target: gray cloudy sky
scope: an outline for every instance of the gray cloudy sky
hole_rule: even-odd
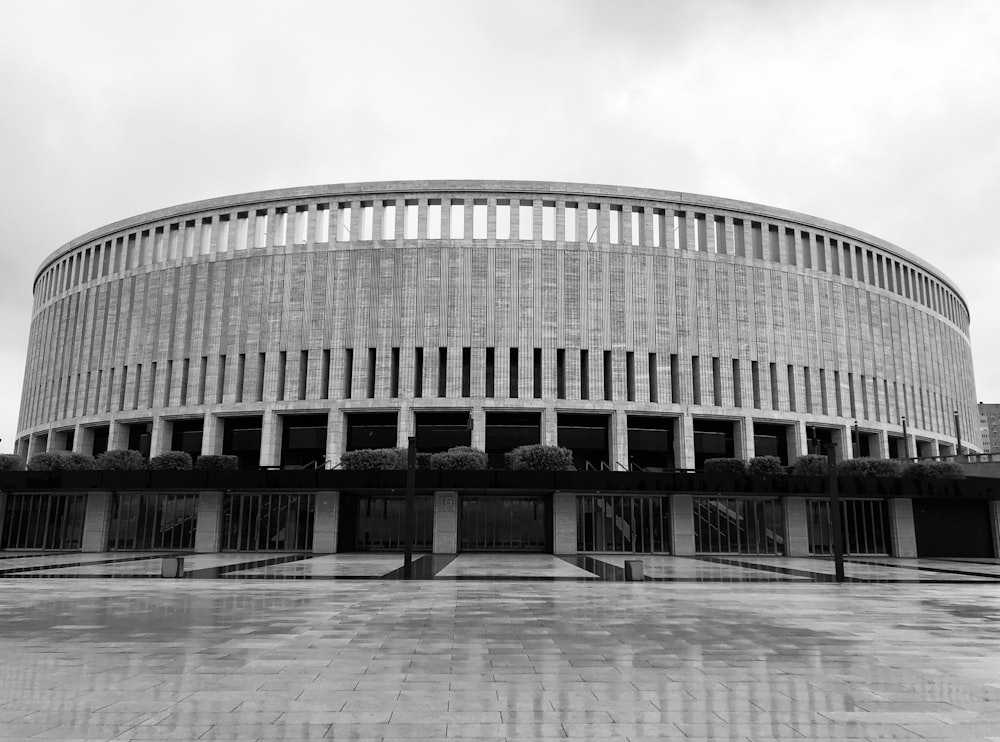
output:
[[[825,217],[878,235],[924,258],[955,280],[970,305],[979,399],[1000,402],[1000,323],[994,298],[1000,290],[997,207],[1000,202],[1000,4],[996,0],[607,2],[541,0],[494,2],[133,2],[37,0],[6,4],[0,34],[0,242],[3,258],[0,342],[0,451],[12,450],[31,310],[30,282],[43,257],[82,232],[130,215],[191,200],[270,188],[351,181],[466,177],[582,181],[680,190],[748,200]]]

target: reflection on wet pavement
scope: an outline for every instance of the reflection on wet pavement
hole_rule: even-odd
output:
[[[645,583],[560,579],[503,581],[501,572],[521,579],[515,558],[436,559],[425,555],[414,560],[446,577],[412,582],[354,579],[336,580],[60,578],[0,581],[0,739],[111,740],[503,739],[677,740],[996,740],[1000,734],[1000,594],[995,585],[906,583],[841,585],[788,578],[775,582],[693,583],[700,570],[739,570],[730,564],[649,564]],[[394,570],[396,555],[359,555],[353,564],[321,556],[250,568],[255,572]],[[520,565],[568,576],[583,567],[565,560],[555,567],[535,555]],[[473,580],[477,562],[491,576]],[[620,571],[619,558],[601,562]]]

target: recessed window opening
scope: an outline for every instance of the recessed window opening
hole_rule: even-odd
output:
[[[860,377],[860,390],[862,402],[862,408],[864,419],[870,419],[869,409],[866,376],[862,374]]]
[[[254,245],[255,248],[262,248],[266,246],[267,242],[268,219],[268,215],[266,211],[257,211],[255,216]]]
[[[390,388],[390,397],[395,398],[399,398],[399,377],[400,355],[400,347],[392,347],[391,350]]]
[[[671,403],[676,404],[681,404],[679,363],[679,358],[677,354],[670,354],[670,360]]]
[[[473,205],[473,239],[488,239],[488,206],[486,200],[482,199],[476,199]]]
[[[851,258],[851,249],[849,244],[845,243],[842,246],[842,257],[843,275],[847,278],[853,278],[853,270]]]
[[[580,349],[580,396],[581,400],[589,400],[589,354],[587,349]]]
[[[840,275],[840,250],[836,240],[831,239],[829,253],[830,257],[831,271],[834,275]]]
[[[762,226],[760,222],[751,222],[751,232],[752,242],[753,258],[762,260],[764,258],[763,251]]]
[[[630,213],[630,244],[634,246],[641,246],[644,242],[644,213],[642,208],[638,207],[633,207]]]
[[[423,396],[423,347],[416,347],[414,353],[414,397],[418,398]]]
[[[352,210],[349,203],[340,203],[338,207],[337,228],[337,240],[341,242],[346,242],[351,240],[351,226]]]
[[[361,202],[360,223],[360,229],[361,233],[360,238],[363,241],[370,241],[373,239],[374,225],[374,205],[372,201]]]
[[[404,204],[404,239],[418,239],[419,229],[419,203],[415,200],[406,200]]]
[[[448,353],[447,347],[439,347],[438,358],[438,373],[437,396],[442,399],[447,396],[447,375]]]
[[[533,397],[536,399],[542,399],[542,373],[543,369],[542,362],[542,349],[538,348],[533,348]]]
[[[199,239],[199,254],[204,255],[212,254],[212,222],[210,218],[204,218],[201,223],[201,227]],[[126,259],[126,268],[131,267]],[[130,241],[129,252],[131,252],[131,243]]]
[[[167,407],[171,406],[171,398],[174,360],[168,360],[167,363],[166,373],[164,383],[163,407]],[[89,387],[89,371],[87,377],[87,387]]]
[[[246,360],[246,355],[242,353],[238,355],[236,380],[235,389],[235,401],[239,403],[243,402],[245,382]]]
[[[779,231],[778,227],[771,225],[768,230],[769,248],[769,257],[772,262],[779,263],[781,262]]]
[[[156,263],[163,262],[167,259],[166,245],[166,241],[163,227],[157,227],[155,230],[155,259]]]
[[[849,395],[850,413],[852,417],[857,417],[857,413],[855,396],[855,392],[852,372],[848,372],[848,383]]]
[[[285,398],[286,372],[287,364],[287,351],[279,351],[278,365],[276,377],[276,401],[283,401]]]
[[[720,254],[728,254],[725,218],[721,216],[714,216],[714,231],[715,251]]]
[[[695,213],[695,250],[701,252],[708,252],[709,248],[707,238],[706,219],[705,214],[699,213]]]
[[[733,388],[734,398],[734,406],[738,408],[742,407],[741,370],[739,359],[732,359]]]
[[[330,349],[324,349],[322,353],[321,364],[320,393],[320,397],[325,400],[329,398],[329,388],[331,365],[331,353]]]
[[[817,269],[822,272],[827,272],[826,252],[824,240],[822,236],[816,235],[816,247]]]
[[[843,416],[842,393],[840,375],[839,370],[834,370],[834,386],[835,394],[836,412],[837,416]]]
[[[566,399],[566,368],[565,349],[556,349],[556,395],[558,399]]]
[[[278,208],[276,212],[274,243],[275,246],[285,246],[287,241],[288,216],[286,208]],[[264,247],[262,243],[259,247]],[[260,241],[258,237],[258,242]]]
[[[531,202],[520,202],[518,214],[518,236],[520,240],[533,240],[533,207]]]
[[[462,352],[462,365],[461,388],[461,396],[467,398],[471,396],[471,347],[463,347]]]
[[[871,378],[872,384],[872,394],[875,417],[877,422],[881,422],[880,398],[877,378]]]
[[[451,239],[464,239],[465,223],[465,207],[463,201],[452,201],[450,207],[450,217],[449,230]]]
[[[344,376],[343,399],[351,399],[353,381],[353,348],[345,348],[344,355]]]
[[[607,401],[613,401],[613,368],[612,355],[611,351],[604,351],[603,356],[603,365],[604,399]]]
[[[136,266],[148,265],[153,262],[152,247],[152,243],[149,230],[145,230],[140,233],[139,252]]]
[[[376,377],[377,361],[377,348],[368,348],[366,388],[366,397],[372,400],[375,396]]]
[[[814,268],[813,261],[812,243],[809,232],[800,232],[800,240],[802,256],[802,263],[803,267],[810,269]]]
[[[746,257],[745,242],[745,233],[743,220],[738,219],[733,219],[734,235],[734,251],[736,256],[741,257]]]
[[[780,409],[779,404],[779,400],[778,377],[776,365],[775,363],[769,363],[769,371],[771,394],[771,406],[774,411]]]
[[[876,264],[877,262],[878,284],[879,288],[885,288],[885,277],[883,259],[881,255],[877,255]]]
[[[565,242],[574,242],[578,241],[577,227],[578,211],[576,203],[567,203],[564,212],[564,220]]]
[[[387,241],[395,239],[396,225],[396,205],[394,201],[382,201],[382,215],[380,239]]]
[[[864,281],[864,263],[863,252],[860,247],[855,247],[855,267],[856,265],[855,279],[859,281]]]
[[[804,392],[805,396],[805,411],[811,413],[814,411],[813,406],[811,378],[810,367],[803,367]]]
[[[595,243],[598,241],[599,211],[599,206],[596,204],[589,204],[587,211],[587,243]]]
[[[653,213],[653,247],[663,247],[666,231],[666,213],[664,209],[658,208],[654,208]]]
[[[796,388],[797,388],[794,367],[790,363],[787,367],[788,395],[789,411],[797,411]]]
[[[721,363],[719,357],[712,357],[713,389],[713,404],[716,406],[723,406],[722,382],[721,377]]]
[[[673,244],[675,249],[684,250],[688,249],[687,238],[686,211],[674,211],[673,222]]]
[[[793,229],[786,228],[784,233],[785,241],[785,251],[789,265],[797,265],[798,261],[796,252],[795,233]]]
[[[509,200],[501,200],[497,202],[496,211],[496,239],[501,240],[510,240],[511,216],[511,206]]]
[[[184,244],[183,257],[193,257],[195,253],[196,223],[194,220],[186,221],[184,233]],[[120,249],[120,244],[121,238],[119,238],[118,246]]]
[[[622,214],[621,206],[613,205],[609,211],[609,236],[610,244],[620,244],[621,240]]]
[[[547,201],[542,203],[542,232],[541,239],[544,241],[554,241],[556,238],[556,203]]]
[[[157,379],[157,368],[158,364],[155,361],[150,364],[150,378],[147,397],[146,398],[146,407],[151,408],[155,405],[155,390]],[[77,377],[77,383],[79,383],[79,377]]]
[[[692,356],[691,360],[692,386],[692,396],[693,404],[697,405],[701,405],[701,389],[700,366],[700,358],[697,356]]]
[[[874,261],[873,254],[870,250],[866,250],[867,263],[868,269],[868,283],[874,287],[876,284],[876,274],[874,266]]]
[[[307,393],[309,362],[309,351],[301,351],[299,357],[297,392],[297,397],[300,401],[306,399]]]
[[[257,372],[255,401],[259,402],[264,400],[264,389],[266,365],[266,356],[264,352],[257,353]]]
[[[180,255],[180,224],[173,224],[169,226],[168,254],[169,260],[176,260]]]
[[[634,351],[626,351],[626,396],[628,402],[635,402],[635,376]]]
[[[656,353],[649,353],[648,358],[648,378],[649,400],[652,403],[658,403],[658,366]]]
[[[820,399],[821,405],[821,412],[824,416],[829,414],[828,404],[827,386],[825,369],[820,368],[819,371]]]
[[[495,395],[495,348],[487,346],[485,356],[485,396],[492,399]]]
[[[518,398],[519,385],[518,372],[518,348],[510,348],[509,355],[509,398]]]

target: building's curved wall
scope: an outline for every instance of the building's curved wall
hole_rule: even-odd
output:
[[[846,449],[853,423],[873,438],[873,453],[884,456],[907,418],[910,455],[952,451],[958,410],[963,447],[979,451],[967,308],[957,289],[935,268],[889,243],[829,221],[753,204],[681,193],[571,184],[457,181],[358,184],[272,191],[189,204],[135,217],[90,233],[54,252],[38,271],[19,426],[19,452],[59,448],[59,432],[140,420],[153,421],[154,449],[165,449],[156,432],[164,419],[205,416],[205,452],[218,449],[212,419],[226,414],[331,411],[328,456],[335,461],[344,447],[341,412],[357,409],[399,410],[399,439],[412,432],[412,410],[452,407],[481,416],[485,408],[542,409],[544,441],[556,443],[556,413],[577,410],[610,411],[613,460],[627,457],[626,413],[641,412],[677,416],[677,465],[691,465],[692,419],[720,417],[738,422],[739,454],[753,454],[752,422],[782,421],[794,429],[793,453],[804,452],[807,426],[829,427]],[[423,349],[423,395],[414,397],[414,358]],[[518,388],[512,397],[509,376],[510,348],[518,349]],[[494,395],[488,398],[484,373],[487,351],[494,357]],[[438,397],[440,348],[446,348],[445,397]],[[581,399],[581,350],[586,351],[588,399]],[[76,434],[74,446],[86,449],[86,435]]]

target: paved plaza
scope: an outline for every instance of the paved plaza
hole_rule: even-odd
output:
[[[848,584],[831,583],[832,563],[821,559],[644,557],[645,581],[620,582],[624,558],[473,555],[415,560],[423,580],[399,581],[400,555],[333,555],[205,554],[186,557],[186,579],[160,579],[158,556],[139,554],[6,554],[0,555],[0,739],[93,740],[368,740],[435,739],[516,740],[1000,740],[1000,561],[902,560],[875,557],[848,561]]]

